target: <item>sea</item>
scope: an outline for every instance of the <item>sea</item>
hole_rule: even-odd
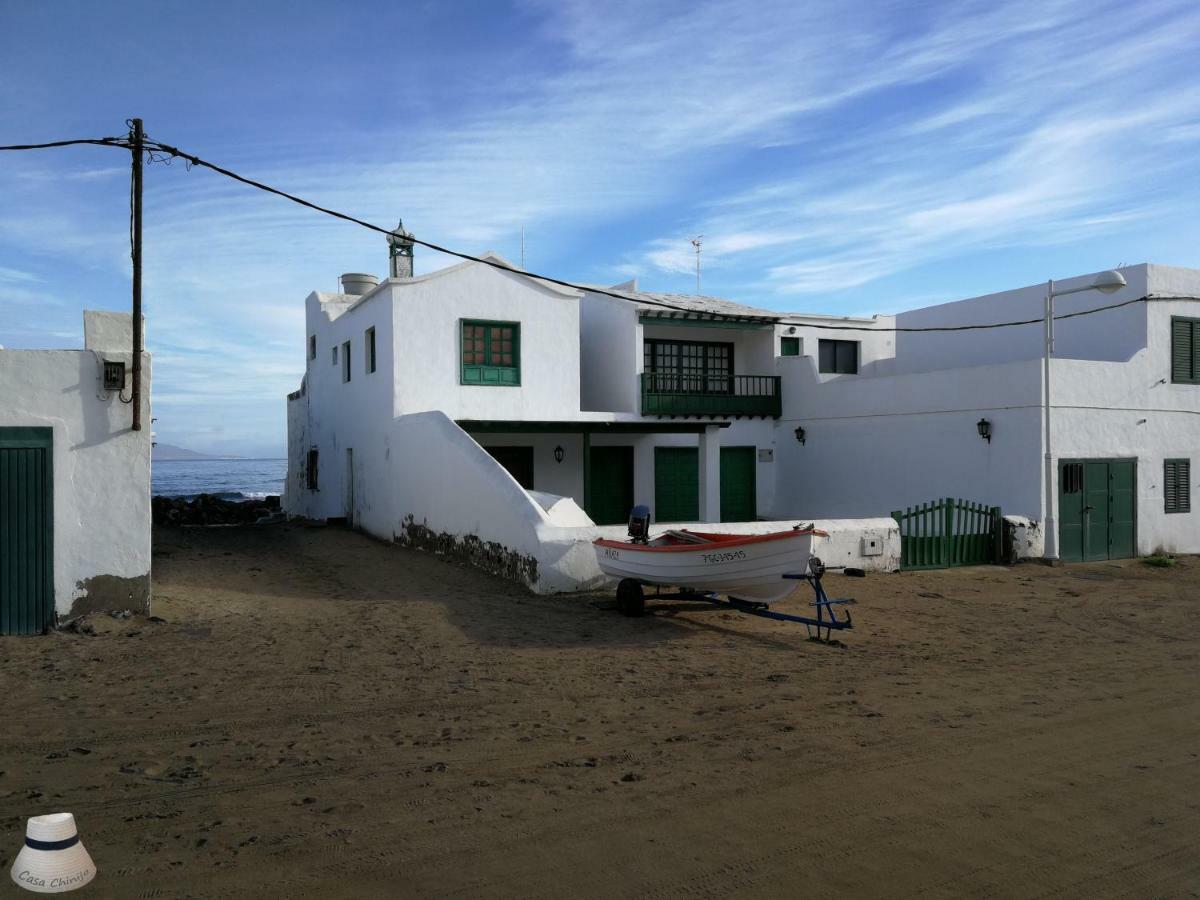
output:
[[[215,459],[193,460],[159,460],[152,463],[152,495],[192,498],[202,493],[212,494],[227,500],[260,499],[267,496],[282,494],[288,461],[281,459]]]

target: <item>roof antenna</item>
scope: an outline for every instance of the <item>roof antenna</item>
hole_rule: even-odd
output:
[[[695,249],[696,257],[696,292],[698,296],[701,295],[701,251],[703,235],[701,234],[690,240]]]

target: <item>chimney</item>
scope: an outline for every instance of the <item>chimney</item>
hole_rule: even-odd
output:
[[[363,273],[344,273],[340,278],[343,294],[350,295],[364,295],[377,286],[379,281],[376,276]]]
[[[413,278],[413,249],[414,245],[411,239],[411,234],[404,229],[401,219],[398,225],[389,235],[388,240],[390,260],[390,278]]]

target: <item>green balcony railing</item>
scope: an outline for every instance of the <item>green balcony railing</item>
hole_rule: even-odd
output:
[[[681,375],[673,373],[642,373],[641,378],[642,414],[666,416],[746,416],[779,417],[781,413],[780,376],[750,375],[715,376],[707,375]]]

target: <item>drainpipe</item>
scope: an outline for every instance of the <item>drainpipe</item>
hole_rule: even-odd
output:
[[[1053,564],[1058,558],[1057,546],[1055,481],[1051,437],[1051,356],[1053,352],[1053,311],[1054,283],[1051,279],[1047,285],[1045,301],[1045,322],[1043,395],[1044,464],[1045,491],[1043,525],[1044,535],[1044,559]]]

